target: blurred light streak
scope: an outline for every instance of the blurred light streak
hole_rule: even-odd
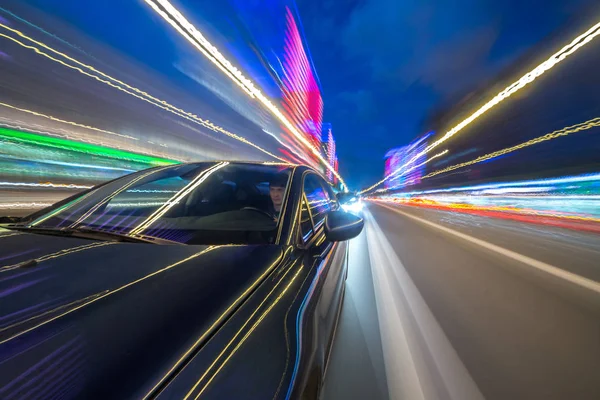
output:
[[[125,135],[94,127],[60,119],[52,116],[40,113],[27,109],[20,108],[6,103],[0,102],[0,106],[6,107],[15,110],[23,112],[48,119],[57,122],[63,123],[82,128],[93,130],[99,132],[117,136],[128,139],[134,140],[138,140],[140,139],[131,136]]]
[[[320,147],[321,143],[323,108],[323,102],[318,84],[302,42],[302,38],[294,17],[290,9],[286,5],[286,29],[284,43],[284,57],[283,80],[284,106],[301,130],[307,134],[316,148]],[[332,161],[328,160],[329,164],[333,165]]]
[[[342,178],[321,154],[305,136],[294,127],[294,126],[272,102],[247,78],[222,55],[215,46],[210,43],[200,32],[196,27],[192,24],[167,0],[144,0],[149,6],[167,22],[172,26],[197,49],[222,70],[236,83],[244,87],[244,91],[252,97],[254,97],[292,133],[297,140],[298,140],[317,157],[326,168],[328,168],[345,186],[345,183]],[[157,3],[164,8],[167,12],[163,11]],[[183,32],[182,26],[187,32]]]
[[[534,81],[539,77],[585,45],[592,41],[596,36],[600,35],[600,21],[585,32],[574,39],[572,41],[535,68],[524,75],[517,81],[507,87],[473,113],[468,117],[431,144],[420,154],[416,155],[403,166],[401,168],[411,164],[417,160],[424,154],[426,154],[459,132],[489,110],[509,97]],[[374,185],[370,187],[367,191],[385,182],[391,175],[385,177]]]
[[[494,218],[506,219],[570,229],[580,230],[600,233],[600,218],[585,215],[569,214],[567,212],[539,210],[513,207],[489,206],[482,206],[470,204],[452,203],[440,203],[434,200],[428,199],[405,199],[391,202],[414,206],[429,208],[444,211],[448,211],[465,213]]]
[[[0,209],[37,209],[51,206],[53,204],[49,203],[26,202],[21,202],[17,203],[0,203]]]
[[[66,184],[46,182],[47,183],[37,183],[15,182],[0,182],[0,187],[23,187],[46,188],[55,188],[78,189],[88,189],[93,186],[80,185],[76,184]]]
[[[507,188],[489,189],[478,192],[474,192],[474,194],[500,194],[523,193],[539,193],[548,192],[556,188],[552,186],[546,187],[539,187]]]
[[[11,120],[0,116],[0,120],[9,122],[0,122],[0,127],[2,127],[18,131],[25,131],[42,135],[47,136],[57,137],[69,140],[82,142],[105,147],[112,147],[121,150],[128,151],[128,149],[124,147],[116,145],[109,145],[101,141],[96,140],[92,140],[88,138],[80,137],[74,133],[59,128],[59,130],[66,133],[62,134],[58,134],[44,130],[40,130],[46,128],[38,124],[28,123],[18,120]],[[165,155],[142,153],[148,155],[166,157]],[[41,129],[32,128],[31,127],[36,126]],[[161,145],[164,147],[169,147],[166,145]],[[152,143],[149,140],[148,143]]]
[[[211,51],[212,45],[198,32],[199,37],[202,39],[200,44],[198,43],[191,37],[174,21],[170,19],[170,15],[166,13],[156,4],[151,0],[144,0],[153,10],[174,28],[187,40],[234,82],[252,98],[254,98],[253,92],[247,87],[244,81],[238,79],[238,77],[230,70],[237,70],[229,62],[225,60],[229,65],[229,68],[220,60],[214,57],[213,51]],[[174,7],[169,4],[171,8],[176,14],[175,19],[190,32],[197,32],[196,28],[183,17]],[[221,54],[215,49],[213,50],[219,55]],[[224,57],[221,57],[224,61]]]
[[[148,189],[129,189],[131,190],[126,190],[127,193],[177,193],[177,191],[171,190]]]
[[[121,168],[117,167],[112,167],[99,165],[95,165],[76,163],[48,160],[42,159],[36,160],[30,159],[32,160],[24,160],[31,164],[33,163],[60,166],[89,169],[93,169],[105,171],[119,171],[123,173],[128,173],[135,172],[136,169]],[[10,168],[4,168],[0,166],[0,171],[5,172],[11,171],[14,172],[24,172],[22,173],[33,172],[26,169]],[[18,160],[16,157],[5,157],[4,160]],[[0,156],[0,162],[4,159]],[[18,161],[24,161],[23,159]],[[46,173],[50,171],[45,171]]]
[[[10,15],[10,17],[15,19],[27,25],[64,44],[82,53],[91,58],[95,58],[93,56],[87,53],[82,49],[55,35],[32,23],[22,18],[8,10],[0,7],[0,11]],[[7,21],[0,18],[0,22],[8,24]]]
[[[164,205],[165,204],[164,200],[159,202],[130,202],[116,203],[112,203],[107,206],[107,208],[124,208],[137,207],[135,208],[144,207],[159,207]]]
[[[573,229],[600,232],[600,173],[525,181],[496,183],[481,185],[429,190],[395,194],[372,200],[396,203],[442,210],[471,213],[489,217],[503,218]]]
[[[492,159],[512,152],[527,147],[574,133],[594,128],[595,127],[600,127],[600,116],[591,120],[582,123],[567,127],[561,129],[533,139],[517,145],[484,155],[470,161],[458,164],[436,171],[430,173],[424,176],[423,179],[428,178],[447,172]]]
[[[249,145],[266,154],[282,161],[286,161],[244,138],[210,122],[209,120],[205,120],[192,113],[180,109],[163,100],[158,99],[143,91],[127,84],[69,56],[53,48],[1,23],[0,27],[10,31],[58,55],[107,79],[102,79],[97,76],[84,71],[81,68],[73,66],[48,54],[43,52],[35,47],[27,45],[12,37],[0,33],[0,37],[6,38],[23,47],[34,51],[38,54],[43,56],[66,67],[77,71],[84,75],[92,78],[111,87],[121,91],[169,112],[198,124],[213,131],[218,132]],[[75,124],[75,125],[101,131],[105,133],[114,134],[136,140],[140,140],[136,138],[94,128]],[[67,122],[51,117],[50,119],[61,122]],[[26,111],[15,107],[10,107],[23,111]],[[0,105],[8,106],[1,102]],[[123,85],[125,88],[118,86]]]
[[[137,234],[147,229],[170,209],[182,199],[198,187],[215,172],[229,164],[229,162],[221,162],[209,168],[201,173],[187,185],[184,187],[167,201],[162,204],[162,207],[157,210],[137,226],[130,231],[131,236]]]
[[[43,146],[96,155],[104,157],[132,161],[155,166],[166,165],[170,165],[178,163],[177,161],[148,156],[100,146],[85,143],[70,141],[63,139],[38,135],[4,128],[0,128],[0,137],[9,140],[34,144],[39,146]]]
[[[433,156],[423,162],[404,171],[400,169],[396,171],[393,175],[406,174],[414,170],[423,166],[431,161],[444,155],[448,153],[448,149],[447,149]],[[376,187],[379,183],[359,192],[359,194],[363,194],[371,190]],[[376,191],[377,193],[381,192],[385,192],[394,189],[392,188],[385,189],[380,189]],[[399,168],[404,168],[408,166],[408,163]],[[387,176],[391,177],[392,175]]]
[[[136,177],[124,185],[118,188],[88,210],[73,223],[68,227],[72,228],[76,227],[95,212],[102,207],[113,198],[119,194],[127,190],[138,182],[153,174],[161,172],[163,170],[168,167],[160,167],[151,170],[147,170],[141,173]],[[88,197],[96,191],[94,190],[58,208],[53,212],[34,221],[30,224],[33,226],[37,225],[47,220],[57,214],[76,205]]]
[[[600,181],[600,173],[595,173],[591,174],[554,178],[540,179],[523,181],[492,183],[470,186],[458,187],[439,189],[434,189],[422,191],[416,191],[398,194],[398,196],[411,196],[423,194],[443,193],[480,190],[501,188],[514,187],[521,187],[541,185],[551,185],[568,184],[586,182],[595,182]],[[574,186],[569,189],[574,189],[579,188],[579,186]]]

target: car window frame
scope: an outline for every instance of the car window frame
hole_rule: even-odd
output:
[[[299,211],[298,214],[298,231],[297,231],[299,243],[304,244],[309,242],[312,237],[315,233],[315,228],[314,221],[304,189],[302,188]],[[310,222],[310,233],[307,240],[304,239],[304,234],[302,228],[302,215],[303,203],[305,204],[307,209]]]
[[[309,248],[321,234],[324,234],[324,229],[325,223],[322,223],[316,230],[315,227],[314,218],[307,199],[305,189],[305,181],[307,176],[314,175],[322,188],[330,198],[336,207],[338,204],[334,195],[332,198],[332,191],[331,186],[321,175],[316,172],[311,170],[307,170],[302,174],[301,195],[301,201],[306,201],[307,207],[311,221],[312,229],[312,233],[307,240],[304,240],[301,225],[301,215],[302,205],[300,201],[297,218],[297,236],[299,245],[305,248]],[[338,209],[332,207],[329,212]]]
[[[289,173],[287,185],[286,192],[284,196],[283,206],[280,212],[280,218],[278,224],[277,233],[274,242],[275,246],[281,244],[281,241],[283,232],[283,228],[285,224],[285,220],[287,215],[287,209],[289,204],[291,200],[292,192],[292,188],[296,174],[297,166],[292,166]]]

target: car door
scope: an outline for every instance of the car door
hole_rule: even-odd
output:
[[[303,387],[305,392],[303,397],[311,398],[317,393],[322,381],[335,333],[343,296],[346,271],[346,264],[347,242],[332,243],[325,238],[324,227],[325,219],[328,212],[337,209],[337,203],[331,192],[327,183],[317,174],[310,172],[304,175],[303,186],[303,197],[299,228],[299,245],[305,248],[304,263],[307,267],[316,270],[315,277],[307,295],[306,302],[302,307],[302,323],[304,337],[302,341],[307,351],[303,351],[305,358],[302,362],[305,368],[304,378],[299,376],[305,382],[297,382],[299,387]]]

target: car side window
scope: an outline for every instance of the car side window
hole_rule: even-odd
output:
[[[314,174],[307,174],[304,180],[304,193],[308,202],[308,206],[314,225],[315,230],[319,228],[323,224],[326,214],[330,211],[332,206],[331,202],[332,200],[323,186],[321,182],[321,178]]]

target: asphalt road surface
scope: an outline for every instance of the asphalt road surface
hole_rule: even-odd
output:
[[[350,245],[350,267],[345,301],[324,385],[322,399],[580,399],[600,399],[600,236],[543,226],[412,207],[371,205],[365,213],[366,231]]]

